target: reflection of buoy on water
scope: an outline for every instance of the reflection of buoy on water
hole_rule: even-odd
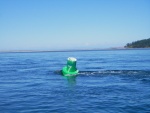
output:
[[[76,67],[76,63],[77,59],[72,57],[69,57],[67,60],[67,64],[64,68],[63,66],[62,73],[64,76],[70,75],[74,75],[78,74],[79,71],[78,71]]]

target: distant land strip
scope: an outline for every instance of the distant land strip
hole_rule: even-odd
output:
[[[128,43],[123,47],[128,48],[150,48],[150,38],[149,38],[147,39],[146,39],[135,41],[131,43]]]

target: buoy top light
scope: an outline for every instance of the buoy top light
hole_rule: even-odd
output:
[[[76,63],[77,59],[73,57],[69,57],[67,60],[67,65],[64,67],[63,67],[62,71],[63,75],[74,75],[78,74],[78,71],[76,67]]]

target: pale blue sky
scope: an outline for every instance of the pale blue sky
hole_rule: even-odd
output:
[[[120,47],[125,45],[126,43],[141,39],[150,38],[150,0],[0,0],[0,50],[51,50],[74,49],[86,49],[116,47]]]

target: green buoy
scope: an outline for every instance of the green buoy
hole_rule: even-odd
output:
[[[74,75],[78,74],[79,71],[77,70],[76,65],[77,59],[73,57],[69,57],[67,60],[67,65],[63,67],[62,72],[63,75],[65,76]]]

